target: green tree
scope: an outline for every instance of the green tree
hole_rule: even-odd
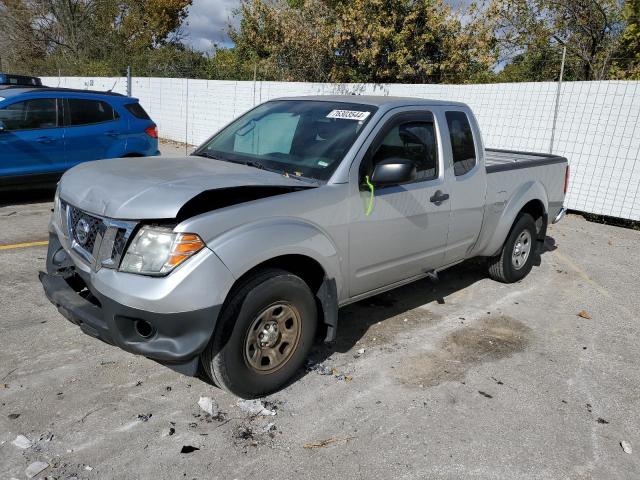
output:
[[[55,73],[59,70],[66,74],[122,74],[127,65],[132,65],[134,59],[143,64],[135,66],[140,73],[152,64],[145,60],[145,54],[162,58],[162,54],[171,49],[175,50],[172,60],[186,51],[178,42],[180,29],[192,0],[1,0],[0,5],[0,29],[3,33],[3,42],[6,47],[5,56],[10,67],[16,70],[42,74]]]
[[[260,78],[267,79],[293,81],[327,81],[333,59],[331,43],[335,13],[328,3],[320,0],[302,0],[288,2],[284,0],[242,0],[237,13],[241,18],[239,27],[229,32],[239,55],[252,65],[257,65]]]
[[[553,78],[552,72],[557,71],[560,65],[559,56],[563,46],[567,48],[568,73],[572,73],[575,79],[590,80],[605,78],[608,74],[609,68],[616,50],[623,24],[621,0],[494,0],[487,11],[487,16],[496,20],[496,37],[501,46],[502,54],[506,57],[515,59],[516,67],[528,66],[539,70],[527,74],[524,68],[519,69],[525,80],[538,77]],[[512,73],[516,73],[519,68],[512,68]]]
[[[336,81],[375,82],[436,83],[449,82],[468,82],[486,73],[495,61],[495,52],[490,30],[480,21],[475,5],[467,13],[468,22],[463,26],[458,15],[453,15],[451,9],[441,0],[354,0],[339,7],[338,31],[334,38],[335,60],[332,76]]]
[[[474,4],[464,14],[467,21],[463,23],[442,0],[243,0],[237,13],[241,20],[238,28],[231,30],[230,34],[241,57],[258,66],[259,78],[284,80],[356,82],[416,82],[471,81],[490,73],[490,67],[496,58],[492,31]]]
[[[623,11],[623,16],[625,23],[625,27],[620,40],[620,47],[617,53],[615,63],[612,69],[612,74],[618,78],[623,78],[636,80],[640,80],[640,0],[626,0]]]
[[[254,76],[257,72],[253,70],[258,66],[250,58],[244,57],[236,47],[229,48],[215,48],[213,53],[206,61],[205,66],[206,78],[211,79],[242,80],[252,80]]]

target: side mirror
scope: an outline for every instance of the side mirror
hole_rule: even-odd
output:
[[[398,185],[415,181],[417,174],[417,169],[415,163],[407,159],[396,157],[392,157],[382,161],[375,166],[370,182],[376,186],[385,186]]]

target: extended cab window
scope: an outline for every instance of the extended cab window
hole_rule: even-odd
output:
[[[58,126],[58,112],[56,99],[50,98],[42,98],[23,101],[12,104],[0,109],[0,119],[4,124],[6,131],[54,128]]]
[[[423,181],[433,179],[438,176],[438,160],[436,134],[432,116],[429,114],[423,119],[401,121],[392,126],[384,135],[380,143],[374,145],[373,149],[361,168],[361,179],[366,175],[371,175],[375,166],[382,161],[392,158],[398,158],[411,160],[416,165],[417,173],[416,181]]]
[[[69,113],[68,125],[72,126],[87,125],[111,121],[119,118],[118,114],[109,104],[104,101],[83,99],[68,99]]]
[[[464,112],[450,111],[446,113],[446,118],[450,135],[453,157],[454,172],[457,177],[465,174],[473,169],[476,163],[475,147],[472,130],[468,118]]]

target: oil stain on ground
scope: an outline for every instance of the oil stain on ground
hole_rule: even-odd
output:
[[[463,379],[468,369],[475,365],[508,357],[525,349],[531,341],[532,335],[531,329],[521,322],[506,316],[496,316],[483,319],[473,325],[459,329],[446,336],[440,344],[438,349],[412,356],[403,365],[399,378],[405,384],[428,387],[449,381],[458,381]]]

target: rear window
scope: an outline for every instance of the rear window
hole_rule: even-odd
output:
[[[74,126],[93,124],[112,121],[120,117],[117,113],[106,101],[83,99],[68,99],[69,113],[69,125]]]
[[[456,176],[464,175],[473,169],[476,163],[475,147],[472,130],[468,118],[464,112],[453,111],[449,111],[445,114],[449,131],[453,156],[454,172]]]
[[[150,120],[149,116],[142,106],[138,103],[133,103],[125,105],[125,108],[133,115],[137,118],[139,119]]]

